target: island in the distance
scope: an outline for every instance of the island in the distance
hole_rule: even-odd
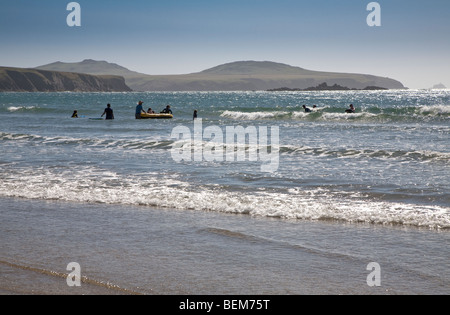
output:
[[[447,89],[447,88],[444,84],[440,83],[435,85],[430,89]]]
[[[362,89],[351,88],[334,84],[333,86],[329,86],[326,82],[323,83],[318,85],[318,86],[306,88],[307,89],[291,88],[284,87],[280,88],[272,89],[267,90],[271,92],[288,91],[359,91],[357,90],[364,91],[368,91],[373,90],[371,91],[382,90],[389,90],[386,88],[374,86],[368,86]]]

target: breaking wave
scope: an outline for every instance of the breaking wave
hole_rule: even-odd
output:
[[[450,229],[450,209],[445,207],[408,204],[373,200],[363,194],[341,191],[337,192],[321,188],[307,190],[291,189],[284,191],[262,191],[250,193],[228,189],[224,186],[197,186],[185,181],[179,180],[176,175],[162,177],[156,173],[143,176],[126,176],[102,169],[90,167],[83,167],[76,170],[36,168],[12,169],[5,167],[0,173],[0,196],[33,199],[89,203],[136,205],[184,210],[207,211],[286,219],[319,220],[327,220],[362,223],[415,226],[436,229]]]
[[[171,150],[175,145],[180,146],[190,141],[183,140],[157,140],[123,139],[118,140],[112,139],[86,138],[54,137],[50,137],[27,134],[22,134],[0,133],[0,141],[12,141],[18,144],[22,143],[27,146],[32,145],[65,146],[107,149],[146,150],[156,149],[165,150]],[[282,154],[293,155],[308,155],[321,157],[340,158],[350,157],[355,158],[392,159],[406,161],[404,160],[423,162],[450,162],[450,153],[434,151],[418,150],[406,151],[408,150],[373,150],[369,149],[365,150],[347,148],[333,149],[325,147],[315,147],[284,145],[275,148]],[[203,148],[214,146],[222,146],[225,151],[227,147],[225,143],[214,143],[203,141],[201,144]],[[254,148],[248,144],[242,144],[240,145],[233,145],[235,149],[258,150],[258,147]]]
[[[321,108],[315,109],[310,113],[306,113],[302,110],[298,109],[291,111],[269,111],[257,112],[235,111],[226,110],[221,115],[221,117],[238,120],[295,120],[318,121],[358,121],[381,122],[405,122],[425,120],[428,121],[446,121],[450,120],[450,105],[435,105],[429,106],[389,108],[372,107],[359,109],[355,114],[346,114],[341,108],[325,106]]]

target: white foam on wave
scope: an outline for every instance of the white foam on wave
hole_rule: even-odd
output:
[[[33,199],[91,203],[138,205],[185,210],[210,211],[289,219],[318,220],[335,220],[347,222],[360,222],[380,224],[394,224],[441,229],[450,229],[450,207],[428,206],[369,200],[364,195],[341,192],[331,192],[326,189],[302,190],[291,189],[287,192],[254,192],[230,191],[220,187],[212,187],[197,186],[178,179],[176,175],[162,177],[158,174],[146,174],[146,176],[126,176],[96,168],[85,167],[75,170],[35,169],[7,169],[0,171],[0,196]]]
[[[401,161],[409,161],[413,160],[426,163],[429,162],[450,162],[450,152],[443,152],[427,150],[402,151],[382,150],[366,150],[346,148],[316,147],[302,146],[286,145],[280,148],[281,152],[287,154],[293,154],[312,155],[324,157],[328,157],[330,156],[338,158],[343,158],[350,157],[355,158],[359,157],[364,158],[370,158],[384,160],[391,160],[393,159]]]
[[[292,115],[293,118],[296,119],[300,119],[307,118],[310,114],[311,113],[301,112],[293,112]]]
[[[323,112],[323,109],[317,109],[310,113],[307,113],[303,111],[298,111],[288,112],[284,111],[264,112],[252,112],[226,111],[221,114],[221,117],[224,117],[239,120],[253,120],[276,119],[280,118],[293,119],[304,119],[312,117],[325,121],[338,121],[342,120],[347,121],[349,120],[373,118],[378,116],[377,114],[365,112],[359,113],[350,114],[346,113],[337,113]],[[310,116],[316,113],[320,116]]]
[[[377,114],[376,114],[365,112],[361,113],[354,113],[350,114],[346,113],[323,113],[322,118],[325,120],[351,120],[365,118],[370,118],[377,117]]]
[[[221,114],[221,117],[224,117],[236,119],[252,120],[263,119],[267,119],[285,116],[290,114],[289,113],[289,112],[282,111],[266,112],[242,112],[226,111]]]
[[[19,134],[0,132],[0,141],[13,141],[17,143],[23,143],[27,145],[31,142],[44,145],[65,145],[84,146],[92,148],[120,148],[138,150],[143,150],[160,147],[165,147],[170,148],[173,142],[170,140],[153,140],[131,139],[120,139],[118,140],[110,138],[80,138],[60,136],[42,136],[30,134]]]
[[[10,112],[14,112],[24,110],[31,110],[36,108],[36,106],[11,106],[6,109]]]
[[[450,105],[434,105],[430,106],[420,106],[419,109],[420,114],[424,115],[433,116],[439,115],[437,116],[444,115],[450,115]]]

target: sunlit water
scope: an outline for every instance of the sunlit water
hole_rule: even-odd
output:
[[[383,259],[390,272],[400,274],[381,292],[448,293],[448,239],[450,200],[450,91],[412,91],[375,92],[215,93],[0,93],[0,194],[2,246],[0,261],[4,283],[19,283],[19,291],[25,289],[22,281],[4,276],[17,269],[34,273],[24,267],[65,272],[67,263],[79,260],[100,283],[111,281],[134,292],[151,293],[246,293],[372,293],[365,280],[367,263]],[[188,128],[195,137],[195,127],[192,115],[196,108],[202,121],[200,134],[209,127],[223,130],[223,137],[203,138],[199,148],[204,152],[213,144],[227,152],[226,128],[240,126],[257,130],[279,128],[278,146],[268,146],[278,157],[276,168],[269,172],[262,171],[263,160],[247,161],[194,159],[176,162],[173,147],[191,141],[172,137],[177,127]],[[158,112],[170,103],[174,112],[173,120],[134,120],[134,110],[139,99]],[[116,120],[98,121],[107,103],[111,103]],[[246,142],[236,144],[250,154],[254,148]],[[344,113],[350,102],[358,109],[354,115]],[[305,113],[302,104],[318,107],[311,113]],[[70,119],[73,110],[78,110],[80,118]],[[68,289],[64,287],[52,286],[57,293]],[[409,272],[416,280],[404,280]]]

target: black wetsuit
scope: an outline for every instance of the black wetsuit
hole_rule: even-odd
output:
[[[114,118],[113,110],[110,108],[106,108],[105,110],[106,116],[106,120],[113,120]]]

